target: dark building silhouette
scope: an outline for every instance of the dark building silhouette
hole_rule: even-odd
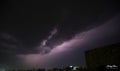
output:
[[[45,71],[45,69],[36,69],[38,70],[34,70],[37,71]]]
[[[85,54],[86,60],[86,64],[88,69],[94,69],[92,70],[96,69],[95,70],[97,69],[97,71],[100,71],[98,70],[103,71],[105,71],[103,70],[108,71],[114,69],[112,70],[117,71],[119,67],[120,61],[120,43],[118,43],[116,44],[108,45],[100,48],[96,48],[92,50],[86,51]]]

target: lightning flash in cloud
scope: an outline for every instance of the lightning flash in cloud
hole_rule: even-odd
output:
[[[47,47],[47,42],[51,39],[52,39],[53,36],[58,32],[57,28],[54,28],[50,33],[50,34],[47,38],[43,40],[38,48],[39,49],[41,53],[46,53],[50,51],[51,49],[48,45]]]
[[[59,61],[61,60],[58,60],[63,57],[62,55],[66,56],[67,58],[67,53],[71,53],[73,51],[77,49],[81,49],[80,48],[82,49],[79,51],[83,51],[84,50],[94,48],[92,47],[96,48],[96,46],[100,45],[104,45],[105,41],[106,43],[107,41],[104,40],[107,39],[111,39],[109,40],[113,39],[109,37],[114,36],[113,40],[114,39],[119,39],[114,37],[116,36],[113,34],[112,33],[118,30],[119,27],[118,26],[119,23],[113,23],[117,20],[111,19],[110,21],[104,22],[106,23],[102,25],[92,29],[78,33],[69,40],[65,41],[62,43],[58,45],[53,46],[53,48],[50,48],[50,47],[46,45],[47,46],[42,47],[42,52],[46,52],[45,51],[50,49],[49,53],[48,53],[45,55],[41,55],[41,53],[36,54],[22,55],[18,55],[18,56],[21,60],[25,66],[32,67],[36,67],[43,66],[44,68],[44,65],[50,67],[52,63],[53,64],[58,64],[61,62]],[[51,38],[57,33],[57,29],[54,29],[51,33],[51,35],[49,36],[47,37],[50,37],[51,36]],[[80,55],[81,59],[83,59],[82,55]],[[114,41],[112,41],[108,42],[111,43]],[[47,38],[46,40],[48,41],[49,39]],[[61,65],[62,65],[65,63],[63,62]],[[72,56],[69,58],[73,58]],[[59,57],[60,58],[59,59],[57,58]],[[117,31],[116,34],[118,33]],[[65,58],[63,59],[66,60]]]

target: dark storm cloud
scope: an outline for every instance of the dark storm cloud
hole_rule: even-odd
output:
[[[11,40],[15,42],[17,42],[17,40],[13,37],[10,35],[6,33],[0,33],[1,37],[2,38],[7,40]]]
[[[9,66],[13,66],[18,62],[20,62],[16,60],[18,60],[16,56],[16,54],[18,54],[20,50],[19,45],[20,47],[19,42],[16,38],[11,35],[10,34],[1,32],[0,35],[0,68],[1,66],[4,67]],[[17,64],[17,66],[18,66],[18,65]]]
[[[23,62],[26,67],[37,67],[35,68],[40,67],[51,67],[56,66],[54,67],[59,66],[57,67],[61,66],[76,65],[85,65],[84,53],[82,53],[86,50],[95,48],[101,46],[108,45],[108,44],[120,42],[119,36],[120,34],[118,33],[120,29],[119,28],[119,21],[120,23],[119,18],[120,16],[116,16],[118,17],[114,17],[114,18],[109,20],[109,21],[104,22],[104,24],[95,28],[93,28],[89,30],[77,33],[70,39],[65,41],[62,43],[58,45],[55,45],[53,49],[52,48],[51,52],[47,53],[46,55],[36,54],[20,55],[17,56],[23,61]]]
[[[83,49],[87,49],[101,45],[104,43],[106,44],[110,42],[116,42],[120,40],[118,39],[117,39],[119,34],[115,33],[118,32],[118,26],[113,25],[104,25],[106,21],[108,21],[118,14],[118,9],[117,4],[113,3],[116,1],[109,2],[101,1],[95,2],[94,0],[90,1],[82,1],[74,4],[74,2],[70,2],[70,1],[66,3],[61,1],[56,3],[49,1],[47,4],[45,0],[44,3],[43,3],[38,0],[32,1],[34,0],[13,0],[10,2],[4,2],[4,3],[1,10],[2,10],[1,14],[2,14],[1,18],[0,31],[1,32],[0,39],[0,58],[0,63],[17,65],[20,63],[19,59],[23,62],[23,66],[27,67],[32,67],[36,66],[37,67],[42,66],[46,67],[47,66],[56,66],[59,64],[63,65],[76,64],[81,64],[82,66],[84,60],[82,56],[83,56]],[[101,27],[105,26],[105,27],[101,29]],[[116,36],[116,38],[114,38],[112,37]],[[116,23],[115,21],[112,23]],[[21,62],[20,65],[22,65]]]
[[[37,52],[33,50],[35,49],[30,50],[26,48],[23,47],[26,47],[22,44],[23,43],[18,40],[18,39],[11,35],[7,33],[0,33],[0,52],[3,52],[0,54],[4,55],[5,54],[9,54],[7,55],[12,54],[10,55],[24,54],[34,53]]]
[[[0,33],[0,43],[1,49],[0,47],[1,50],[0,51],[4,51],[2,49],[8,50],[8,52],[12,52],[15,51],[17,49],[15,48],[19,48],[16,46],[20,43],[17,41],[17,39],[10,35],[6,33]],[[13,50],[13,51],[12,51],[12,50]]]
[[[60,12],[62,13],[59,13],[63,16],[60,16],[60,20],[59,20],[56,22],[52,24],[51,25],[51,21],[50,23],[49,21],[50,25],[42,24],[44,25],[36,24],[33,25],[29,24],[30,25],[26,24],[25,25],[23,24],[6,24],[8,23],[0,25],[2,26],[1,29],[2,33],[1,31],[1,36],[0,36],[2,40],[1,41],[1,45],[2,47],[6,47],[7,50],[5,51],[9,50],[8,51],[13,53],[16,54],[21,53],[19,54],[24,54],[37,53],[37,50],[34,49],[39,41],[40,41],[41,45],[41,46],[45,46],[46,47],[46,44],[49,42],[47,41],[52,39],[51,38],[55,35],[57,31],[57,27],[54,28],[53,26],[56,25],[58,26],[60,23],[64,22],[64,21],[66,18],[68,13],[67,9],[62,9],[61,7]],[[15,16],[9,15],[8,16],[8,20],[11,20],[11,22],[13,21],[14,17]],[[37,16],[33,14],[35,14],[33,10],[32,16],[33,16],[32,18],[36,17]],[[4,33],[4,31],[6,31],[9,33]],[[33,19],[33,21],[37,21],[39,20],[35,20]],[[53,29],[52,31],[48,31],[52,29]],[[53,13],[53,17],[55,17],[54,15]],[[14,7],[13,11],[15,9]],[[11,14],[13,13],[8,13]],[[12,36],[14,35],[15,37]],[[5,48],[0,48],[3,49]],[[46,50],[46,48],[44,49]],[[17,11],[16,12],[17,14]],[[46,28],[43,28],[44,27]],[[13,35],[10,35],[11,34]],[[7,49],[8,48],[10,49]],[[42,49],[41,50],[42,52]]]

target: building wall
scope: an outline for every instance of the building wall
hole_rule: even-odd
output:
[[[119,44],[115,44],[106,46],[99,48],[98,48],[91,50],[85,52],[86,62],[87,67],[90,68],[98,68],[98,67],[110,64],[120,64],[120,44],[118,43]]]

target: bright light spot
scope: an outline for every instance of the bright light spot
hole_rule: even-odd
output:
[[[70,66],[71,69],[73,66]]]
[[[76,70],[80,67],[75,66],[74,68],[73,66],[73,70]]]

